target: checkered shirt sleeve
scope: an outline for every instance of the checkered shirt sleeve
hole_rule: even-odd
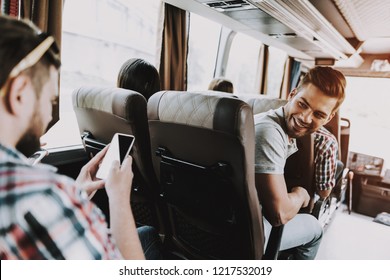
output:
[[[336,161],[337,160],[338,146],[337,142],[334,136],[328,131],[324,128],[322,128],[315,133],[315,176],[316,188],[319,190],[331,190],[335,185]]]

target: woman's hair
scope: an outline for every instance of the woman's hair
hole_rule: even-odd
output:
[[[226,79],[220,78],[214,78],[210,83],[208,89],[211,90],[220,91],[229,93],[233,93],[234,90],[232,82]]]
[[[120,88],[128,89],[136,91],[144,96],[147,100],[156,92],[160,91],[160,79],[159,74],[157,70],[153,65],[146,61],[142,59],[138,58],[134,58],[126,61],[122,66],[119,72],[117,82],[117,86]]]

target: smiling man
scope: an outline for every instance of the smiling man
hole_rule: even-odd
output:
[[[318,221],[310,214],[297,214],[301,208],[308,206],[310,197],[306,189],[300,186],[296,186],[288,193],[283,173],[286,160],[289,156],[297,151],[295,139],[314,132],[330,121],[344,100],[346,81],[342,73],[329,67],[317,67],[310,70],[301,81],[297,88],[290,93],[288,102],[285,106],[255,116],[256,153],[255,158],[256,185],[265,216],[264,225],[267,237],[272,226],[285,225],[281,242],[280,250],[290,249],[293,259],[314,259],[318,250],[322,236],[322,229]]]

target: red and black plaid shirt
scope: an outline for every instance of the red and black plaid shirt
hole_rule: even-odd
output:
[[[119,259],[123,257],[109,236],[106,222],[103,214],[87,197],[86,193],[76,188],[74,180],[67,177],[56,174],[51,167],[44,165],[31,166],[25,157],[15,150],[0,145],[0,259]]]

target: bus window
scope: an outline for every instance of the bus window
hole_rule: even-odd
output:
[[[187,89],[192,91],[195,90],[207,90],[209,84],[213,77],[216,60],[219,39],[221,27],[220,25],[196,14],[192,13],[191,12],[190,17],[189,35],[187,64],[188,66]]]
[[[81,144],[80,135],[75,115],[73,111],[71,95],[75,88],[88,85],[101,86],[116,86],[116,78],[122,63],[133,57],[143,58],[156,66],[157,27],[160,9],[160,0],[146,1],[88,0],[84,1],[68,0],[64,2],[63,19],[62,48],[61,52],[62,64],[60,78],[60,121],[42,138],[42,142],[46,142],[48,148],[67,146]]]
[[[281,85],[283,80],[285,61],[286,63],[287,56],[286,52],[274,47],[269,47],[269,55],[267,71],[267,79],[266,94],[267,96],[279,98],[280,97]]]
[[[254,94],[259,92],[260,78],[258,73],[259,57],[260,51],[262,46],[261,42],[241,33],[237,33],[233,39],[226,69],[226,77],[232,81],[234,85],[235,93],[249,93]]]
[[[385,164],[390,162],[390,149],[388,148],[390,140],[390,123],[388,120],[390,79],[384,78],[345,77],[347,78],[346,98],[341,108],[341,115],[349,119],[351,123],[351,134],[349,146],[349,150],[356,152],[383,158],[385,159]]]

